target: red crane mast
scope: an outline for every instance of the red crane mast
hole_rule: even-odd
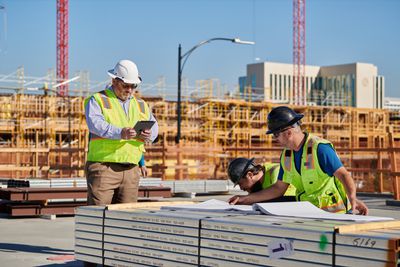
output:
[[[68,79],[68,0],[57,0],[57,74],[56,72],[57,78],[57,83],[62,82]],[[62,96],[68,96],[68,83],[59,87],[59,94]]]
[[[305,4],[306,0],[293,0],[293,90],[293,104],[298,105],[307,105],[307,94],[305,86],[305,61],[306,53],[305,49],[306,45],[305,17],[306,15]]]

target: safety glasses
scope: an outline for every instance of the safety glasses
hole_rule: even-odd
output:
[[[117,80],[122,88],[125,89],[136,89],[138,86],[138,84],[131,84],[125,83],[120,79],[117,78]]]
[[[276,138],[278,138],[280,135],[282,133],[290,129],[290,128],[294,128],[291,126],[286,128],[285,128],[277,132],[273,133],[273,137]]]

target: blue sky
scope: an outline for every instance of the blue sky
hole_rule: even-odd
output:
[[[246,64],[256,62],[255,59],[292,63],[292,0],[113,0],[69,0],[69,70],[71,78],[77,71],[84,70],[89,71],[92,80],[102,81],[107,79],[106,71],[112,68],[119,59],[127,58],[136,62],[145,83],[156,83],[158,76],[165,76],[167,85],[176,85],[177,69],[177,46],[181,42],[184,52],[201,41],[215,37],[238,37],[244,40],[255,40],[256,46],[237,45],[226,42],[214,42],[201,47],[192,54],[185,67],[183,76],[188,78],[190,84],[194,84],[196,80],[218,78],[230,87],[235,85],[239,76],[245,75]],[[400,55],[398,46],[400,42],[400,1],[394,0],[306,0],[306,64],[321,66],[357,62],[371,63],[378,66],[379,74],[386,77],[386,96],[400,97]],[[18,66],[24,65],[26,75],[45,76],[49,68],[56,68],[56,0],[0,0],[0,4],[5,5],[7,12],[7,39],[4,38],[3,17],[5,13],[0,11],[0,74],[7,74],[16,70]]]

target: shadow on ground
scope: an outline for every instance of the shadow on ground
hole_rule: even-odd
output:
[[[42,265],[38,265],[38,267],[56,267],[60,266],[71,267],[82,267],[83,265],[84,264],[80,261],[68,261],[70,262],[55,263]]]
[[[24,244],[3,243],[0,243],[0,251],[10,253],[24,252],[39,253],[49,254],[53,255],[55,254],[59,255],[66,254],[74,254],[74,250],[68,250],[53,248],[45,246],[36,246]]]

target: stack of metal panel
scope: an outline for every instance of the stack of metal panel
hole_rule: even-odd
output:
[[[160,210],[156,208],[149,210],[115,207],[111,204],[108,208],[91,206],[78,208],[76,218],[76,259],[100,264],[124,266],[148,265],[169,266],[264,266],[398,266],[400,243],[400,221],[367,223],[356,223],[352,222],[258,215],[244,215],[229,213],[220,213]],[[370,229],[363,231],[359,229]]]
[[[83,188],[87,187],[86,180],[85,178],[55,178],[51,179],[29,179],[30,187],[33,188],[74,188],[76,187]],[[77,199],[49,199],[48,202],[82,202],[86,201],[86,198],[81,198]]]
[[[230,181],[226,180],[192,180],[172,181],[174,180],[164,181],[160,178],[148,177],[146,178],[141,178],[139,182],[139,186],[158,186],[167,187],[171,188],[171,193],[205,193],[228,192],[234,190],[233,185]],[[31,178],[33,179],[20,180],[23,181],[29,182],[30,187],[87,187],[86,178],[74,177],[76,178],[63,178],[41,179]],[[0,178],[0,186],[6,187],[8,182],[11,179],[5,178]]]
[[[96,207],[90,206],[78,208],[76,213],[75,242],[75,258],[79,260],[97,263],[106,265],[133,266],[134,264],[156,266],[197,266],[199,257],[199,222],[208,216],[229,216],[225,213],[220,214],[212,213],[151,210],[134,209],[120,210],[104,209],[104,207]]]
[[[103,227],[104,223],[103,218],[105,210],[105,206],[88,206],[86,207],[80,207],[76,209],[75,214],[75,258],[83,261],[96,263],[101,265],[103,256],[102,252],[103,233],[104,228]]]
[[[224,266],[238,263],[243,264],[249,263],[257,265],[280,266],[298,266],[331,265],[332,259],[331,255],[332,249],[332,238],[334,230],[334,224],[323,225],[323,223],[313,220],[296,219],[261,215],[249,215],[247,216],[239,216],[228,220],[221,218],[215,218],[206,220],[202,222],[201,240],[202,238],[201,261],[202,265],[211,266]],[[282,245],[284,254],[274,257],[274,247],[280,248]],[[324,243],[323,249],[320,249],[321,238]],[[278,248],[277,252],[281,252]]]
[[[55,179],[50,179],[50,187],[87,187],[87,183],[86,178],[59,178]]]
[[[181,181],[162,181],[162,185],[165,186],[170,187],[173,193],[177,194],[178,193],[204,193],[229,192],[229,187],[230,181],[224,180],[195,180],[187,181],[183,180]]]
[[[50,188],[51,186],[51,181],[48,179],[26,179],[29,181],[30,187],[37,188]]]
[[[140,178],[139,182],[139,186],[163,186],[163,182],[161,178],[147,177],[145,178]]]
[[[14,180],[16,181],[25,182],[29,183],[29,187],[38,188],[70,187],[85,187],[87,186],[86,182],[86,178],[81,178],[77,177],[75,178],[63,178],[41,179],[36,179],[38,178],[31,179],[27,179],[21,180],[23,179]],[[0,184],[2,184],[7,185],[12,179],[5,178],[1,178],[0,180]]]
[[[335,255],[336,253],[335,262],[336,265],[359,266],[400,266],[400,221],[393,221],[395,222],[384,223],[386,222],[366,224],[365,226],[373,225],[370,227],[362,227],[365,225],[351,225],[339,227],[338,226],[336,238]]]
[[[229,265],[237,263],[251,263],[256,265],[279,266],[311,266],[315,265],[362,266],[397,266],[398,258],[397,252],[400,247],[400,221],[393,222],[398,228],[384,230],[385,234],[379,234],[375,232],[380,230],[348,233],[344,234],[337,230],[350,225],[365,225],[361,223],[329,220],[301,219],[260,215],[248,215],[246,216],[237,216],[233,218],[217,218],[207,219],[202,222],[201,239],[201,264],[207,266],[226,266],[228,261]],[[378,227],[384,227],[385,223],[374,223]],[[291,250],[284,246],[292,246]],[[274,255],[274,249],[278,255]]]

